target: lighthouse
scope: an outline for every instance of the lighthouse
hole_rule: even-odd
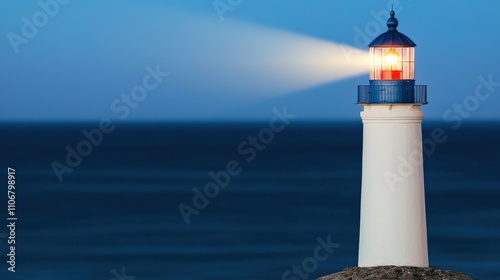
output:
[[[398,21],[395,17],[395,12],[391,11],[387,23],[388,31],[377,37],[369,46],[370,63],[369,84],[358,86],[358,104],[364,108],[361,114],[363,125],[363,150],[361,206],[358,267],[385,266],[389,265],[402,266],[428,267],[428,257],[426,223],[421,125],[424,114],[421,107],[427,103],[427,87],[423,85],[415,85],[415,43],[408,37],[397,30]]]

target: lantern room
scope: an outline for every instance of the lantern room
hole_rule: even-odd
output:
[[[415,80],[415,48],[416,44],[409,38],[405,35],[397,31],[398,21],[395,17],[395,12],[391,11],[387,25],[389,30],[385,33],[379,36],[369,45],[370,57],[370,80]]]
[[[403,103],[423,104],[427,104],[427,90],[426,86],[415,86],[415,50],[416,44],[408,37],[397,30],[398,25],[398,21],[395,16],[395,12],[391,10],[390,17],[387,22],[388,31],[380,35],[371,42],[369,46],[370,61],[369,86],[359,86],[358,93],[358,104],[399,104]]]
[[[414,72],[415,64],[414,60],[415,56],[414,47],[370,47],[370,80],[415,80],[415,76]]]

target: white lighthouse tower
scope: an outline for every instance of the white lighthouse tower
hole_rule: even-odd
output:
[[[378,37],[369,45],[370,59],[370,85],[358,87],[358,103],[365,109],[361,113],[363,124],[363,160],[359,251],[358,267],[382,266],[386,265],[428,267],[428,259],[423,168],[421,123],[424,115],[420,108],[427,103],[427,86],[415,86],[415,42],[397,30],[398,23],[393,10],[387,23],[388,31]]]

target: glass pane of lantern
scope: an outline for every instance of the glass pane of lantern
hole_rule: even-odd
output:
[[[409,48],[403,48],[403,61],[407,62],[408,60],[409,62]]]
[[[412,79],[415,79],[415,73],[414,75],[415,71],[415,50],[416,49],[412,48],[411,58],[412,62],[412,67],[413,71],[411,72],[413,72]]]
[[[380,72],[382,65],[382,51],[380,48],[376,48],[375,51],[375,57],[376,61],[375,62],[375,66],[374,71],[375,69],[375,75],[376,79],[380,79]]]
[[[405,61],[403,61],[403,75],[402,79],[408,79],[409,67],[408,69],[409,62]]]
[[[403,48],[402,54],[403,52],[403,56],[402,60],[403,66],[402,71],[403,69],[403,75],[402,79],[408,79],[409,75],[409,62],[408,64],[409,56],[409,49],[407,48]]]
[[[414,80],[415,79],[414,68],[414,62],[411,62],[409,63],[410,65],[409,80],[410,79]]]
[[[402,70],[404,69],[402,67],[404,59],[403,58],[403,53],[405,48],[397,48],[396,50],[399,55],[399,57],[397,63],[397,70],[403,71]]]
[[[373,62],[373,66],[370,70],[370,79],[375,80],[381,79],[380,78],[381,61],[382,55],[381,57],[382,52],[380,48],[371,48],[370,51],[371,55],[372,53],[373,55],[371,58]]]
[[[374,70],[375,64],[375,53],[373,48],[370,48],[369,53],[370,51],[370,80],[376,79],[375,78],[375,74]]]

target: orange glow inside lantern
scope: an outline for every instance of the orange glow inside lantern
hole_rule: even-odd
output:
[[[414,71],[414,47],[403,47],[395,46],[393,47],[378,47],[370,48],[370,80],[415,80]]]
[[[393,49],[390,49],[384,56],[384,69],[382,70],[381,77],[382,80],[401,80],[402,78],[402,70],[398,70],[398,63],[401,59],[400,58],[400,54]]]

